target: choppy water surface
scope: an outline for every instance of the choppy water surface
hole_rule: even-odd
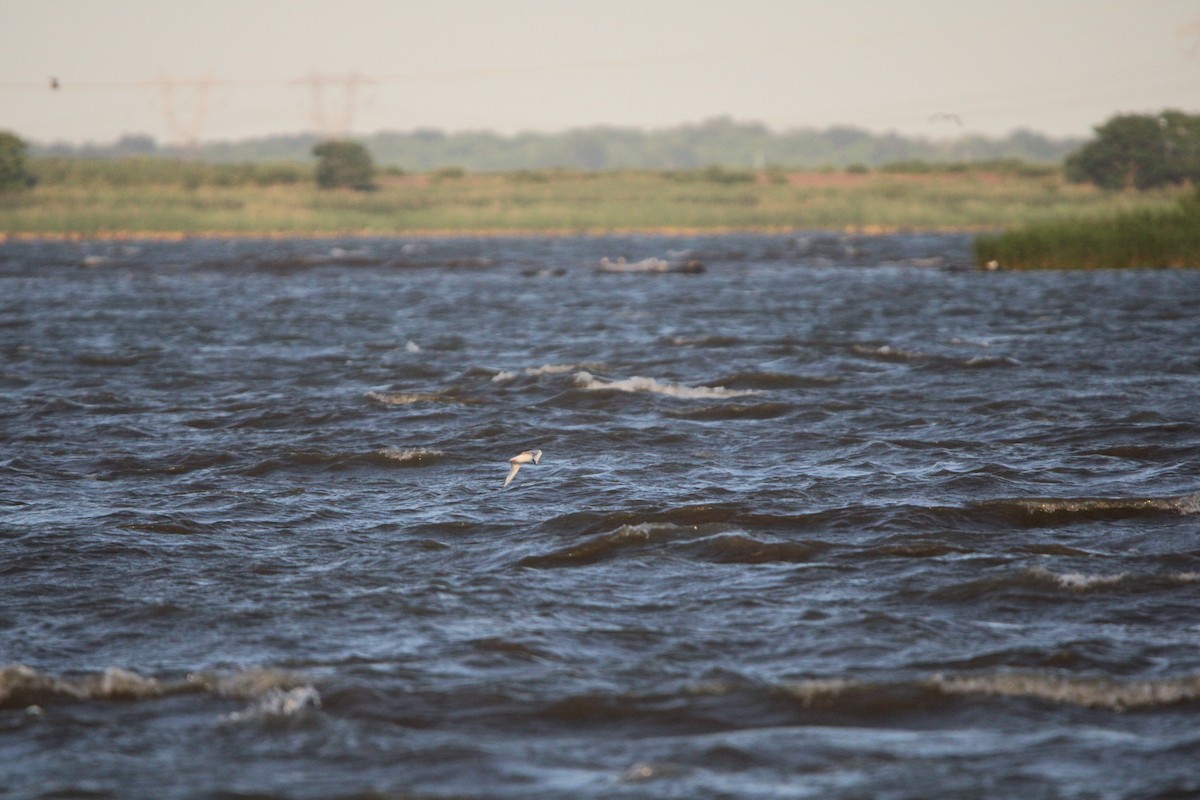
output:
[[[1200,794],[1200,273],[1167,271],[1016,274],[967,271],[966,237],[812,235],[679,238],[0,245],[0,795],[12,797],[311,797],[1179,798]],[[600,258],[702,260],[703,274],[597,274]],[[502,490],[508,457],[534,446],[546,454]]]

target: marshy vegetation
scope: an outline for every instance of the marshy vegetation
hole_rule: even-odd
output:
[[[1088,269],[1111,268],[1200,268],[1200,188],[1171,207],[1135,210],[1100,219],[1067,219],[1024,226],[995,235],[977,237],[974,243],[975,260],[980,266],[1009,269]]]
[[[1041,222],[1105,219],[1119,212],[1156,212],[1174,208],[1180,189],[1114,192],[1067,181],[1058,167],[1007,161],[979,163],[899,163],[876,169],[860,167],[799,172],[771,166],[760,170],[713,167],[671,171],[539,169],[478,173],[452,166],[414,175],[389,167],[376,170],[370,191],[318,188],[315,165],[296,163],[212,164],[143,157],[112,161],[34,157],[28,166],[37,183],[30,189],[0,195],[0,232],[10,235],[65,236],[226,235],[386,235],[487,232],[538,233],[650,230],[945,229],[989,231]]]
[[[1139,208],[1101,218],[1047,219],[996,235],[976,238],[975,258],[981,266],[1012,269],[1078,269],[1160,267],[1200,267],[1200,188],[1166,208]],[[1090,183],[1120,195],[1172,186],[1183,187],[1200,182],[1200,116],[1167,109],[1159,114],[1119,114],[1096,128],[1096,137],[1065,160],[1065,175],[1070,181]]]

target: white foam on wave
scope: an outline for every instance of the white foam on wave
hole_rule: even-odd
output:
[[[185,679],[160,679],[118,667],[109,667],[99,673],[60,677],[40,672],[21,664],[0,667],[0,709],[29,698],[61,697],[76,700],[144,700],[189,693],[207,693],[222,697],[258,702],[270,698],[269,704],[274,704],[285,710],[299,704],[312,705],[316,692],[305,679],[290,672],[265,668],[244,669],[229,673],[195,673],[187,675]],[[290,701],[282,697],[298,689],[307,689],[308,693],[292,694]]]
[[[250,706],[241,711],[231,713],[223,717],[224,721],[234,723],[264,721],[275,719],[295,719],[321,709],[321,697],[312,685],[303,685],[287,689],[275,688],[258,697]]]
[[[80,700],[91,699],[142,699],[162,696],[173,688],[152,677],[146,677],[122,668],[110,667],[99,674],[68,678],[60,678],[43,674],[20,664],[0,667],[0,708],[4,707],[11,698],[26,695],[56,695]]]
[[[1098,497],[1086,498],[1017,498],[1007,502],[1030,513],[1048,514],[1063,513],[1078,513],[1082,514],[1111,512],[1116,513],[1170,513],[1189,515],[1200,513],[1200,492],[1178,496],[1112,498]]]
[[[530,367],[518,372],[505,370],[501,370],[492,377],[492,381],[498,383],[510,383],[521,375],[534,377],[544,375],[560,374],[578,370],[579,366],[575,364],[549,364],[538,367]]]
[[[1200,491],[1172,498],[1179,513],[1188,515],[1200,513]]]
[[[820,678],[792,682],[786,684],[782,687],[787,694],[800,701],[804,708],[809,708],[826,706],[848,692],[869,685],[854,680],[842,678]]]
[[[412,463],[436,459],[443,456],[444,452],[436,449],[420,447],[412,448],[384,447],[375,452],[384,457],[402,463]]]
[[[1000,672],[974,675],[949,675],[938,673],[916,682],[943,695],[1030,698],[1052,703],[1120,712],[1130,710],[1168,706],[1200,700],[1200,673],[1168,678],[1123,681],[1100,677],[1082,677],[1035,672]],[[785,683],[781,688],[807,708],[833,708],[846,697],[865,696],[875,692],[889,693],[907,684],[874,683],[845,678],[823,678]]]
[[[1060,588],[1075,592],[1087,592],[1117,586],[1128,582],[1159,581],[1182,584],[1188,584],[1200,581],[1200,573],[1184,572],[1161,575],[1120,573],[1094,574],[1079,572],[1070,572],[1056,573],[1039,566],[1028,569],[1028,574],[1039,581],[1049,582]]]
[[[620,380],[609,381],[598,378],[586,371],[578,371],[573,378],[577,387],[589,390],[611,390],[634,393],[642,392],[667,396],[682,399],[722,399],[760,394],[754,390],[733,390],[722,387],[691,386],[661,381],[655,378],[636,376]]]
[[[1073,591],[1084,591],[1113,586],[1122,582],[1128,577],[1128,573],[1123,572],[1110,574],[1090,574],[1078,572],[1055,573],[1040,567],[1034,567],[1029,570],[1030,574],[1039,579],[1052,582],[1059,587]]]
[[[1200,675],[1191,675],[1174,678],[1121,682],[1105,678],[1084,678],[1034,673],[1004,673],[989,675],[965,676],[934,676],[929,683],[943,693],[962,695],[986,695],[1012,697],[1028,697],[1061,704],[1120,711],[1169,705],[1200,700]]]
[[[423,402],[456,402],[450,398],[437,394],[417,392],[384,392],[370,391],[365,395],[369,399],[387,405],[404,405]]]
[[[877,347],[856,344],[850,349],[856,354],[872,358],[889,361],[916,361],[923,360],[928,357],[922,353],[888,345],[884,345]]]

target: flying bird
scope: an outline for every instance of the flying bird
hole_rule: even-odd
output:
[[[532,463],[536,465],[540,462],[542,451],[538,448],[537,450],[525,451],[508,460],[511,466],[504,483],[504,487],[508,486],[519,471],[522,464]]]
[[[932,114],[929,118],[929,122],[951,122],[955,124],[960,128],[965,127],[960,115],[953,113],[940,112]]]

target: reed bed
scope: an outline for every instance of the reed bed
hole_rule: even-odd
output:
[[[1200,189],[1192,196],[1183,198],[1174,207],[1135,210],[1095,219],[1072,218],[1024,226],[995,235],[977,237],[974,243],[975,260],[981,267],[1015,269],[1196,268],[1200,268]]]

